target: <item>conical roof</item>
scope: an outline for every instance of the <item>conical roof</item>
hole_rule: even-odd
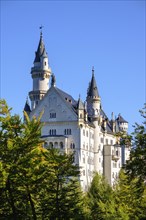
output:
[[[79,97],[77,105],[77,108],[81,110],[84,110],[84,105],[82,101],[81,100],[80,95]]]
[[[129,123],[119,114],[117,119],[116,120],[120,123]]]
[[[24,111],[27,112],[31,112],[30,105],[29,107],[28,99],[27,99],[24,107]]]
[[[44,44],[42,36],[42,34],[41,32],[39,44],[37,49],[35,58],[34,63],[36,62],[40,62],[40,57],[43,56],[47,57],[47,55]]]
[[[88,94],[86,94],[90,97],[99,97],[98,88],[97,87],[95,78],[94,73],[94,69],[92,69],[92,77],[91,81],[89,85]]]

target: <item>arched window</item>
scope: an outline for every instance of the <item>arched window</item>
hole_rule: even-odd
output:
[[[63,142],[60,142],[60,149],[63,149]]]
[[[53,144],[54,143],[50,142],[49,143],[50,148],[53,148]]]
[[[54,148],[58,148],[58,142],[55,142],[54,144]]]
[[[44,142],[44,148],[47,148],[48,146],[48,142]]]
[[[73,143],[72,147],[73,145],[73,149],[75,149],[75,144]]]

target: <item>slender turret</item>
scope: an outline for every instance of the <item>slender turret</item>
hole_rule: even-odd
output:
[[[31,69],[31,73],[33,81],[33,89],[30,93],[29,91],[29,97],[31,101],[31,109],[33,110],[46,93],[49,88],[49,81],[51,74],[51,68],[49,67],[48,60],[48,56],[46,52],[44,42],[43,43],[42,30],[40,34],[40,39],[38,47],[36,52],[34,61],[34,65]]]
[[[99,117],[100,113],[100,99],[97,86],[96,83],[95,77],[94,74],[94,68],[92,68],[92,78],[90,84],[89,82],[89,86],[87,94],[87,110],[88,114],[91,119]]]
[[[94,135],[94,167],[95,171],[98,171],[99,163],[99,156],[98,152],[100,141],[99,137],[100,129],[100,108],[101,102],[100,104],[100,99],[98,91],[94,74],[94,68],[92,68],[92,78],[90,83],[89,86],[87,94],[87,100],[86,98],[87,104],[87,109],[88,115],[91,121],[94,125],[95,126]]]

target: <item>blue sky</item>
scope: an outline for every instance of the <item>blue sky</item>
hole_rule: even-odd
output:
[[[40,34],[39,26],[43,24],[43,37],[47,52],[49,57],[49,61],[52,71],[56,76],[56,83],[59,88],[70,94],[76,99],[81,95],[81,99],[85,102],[88,84],[91,78],[92,66],[94,66],[96,79],[98,88],[102,102],[102,107],[110,119],[112,111],[117,117],[120,112],[124,118],[129,122],[129,132],[133,131],[132,125],[136,122],[141,122],[142,120],[138,111],[143,107],[145,101],[146,73],[145,60],[146,62],[145,26],[146,2],[141,0],[133,1],[34,1],[6,1],[1,0],[1,30],[0,67],[1,82],[0,87],[0,97],[6,99],[9,106],[13,107],[13,112],[22,115],[22,111],[25,103],[28,92],[32,90],[32,81],[30,73],[33,63],[39,40]]]

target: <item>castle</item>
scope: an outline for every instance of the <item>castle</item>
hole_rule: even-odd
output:
[[[70,95],[60,89],[56,85],[56,80],[54,74],[53,75],[49,65],[48,58],[43,40],[42,32],[41,31],[40,36],[39,44],[35,55],[34,64],[31,70],[33,85],[32,91],[29,92],[29,98],[31,102],[31,107],[30,107],[27,99],[24,109],[28,114],[31,119],[34,116],[38,117],[43,110],[43,113],[41,120],[44,124],[41,132],[41,136],[45,141],[45,147],[49,146],[58,149],[62,152],[70,153],[74,152],[74,163],[79,165],[81,174],[79,178],[83,190],[86,191],[92,180],[94,171],[104,175],[108,181],[111,186],[117,177],[121,167],[129,157],[129,148],[125,146],[121,146],[117,144],[117,139],[115,135],[118,131],[123,131],[127,132],[128,126],[128,122],[124,120],[120,114],[116,119],[113,115],[110,121],[101,106],[101,98],[99,94],[94,73],[94,69],[92,69],[92,75],[87,94],[86,101],[83,103],[80,97],[77,101]]]

